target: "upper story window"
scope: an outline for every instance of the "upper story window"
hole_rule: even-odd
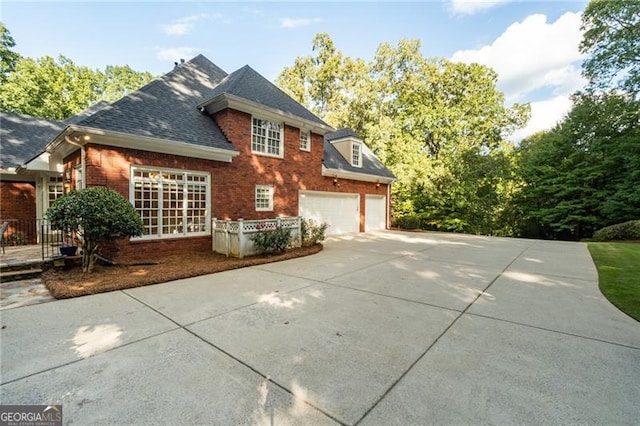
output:
[[[361,144],[357,143],[352,143],[351,154],[351,162],[352,166],[357,167],[362,167],[362,148]]]
[[[306,151],[310,151],[311,146],[310,133],[310,132],[300,129],[300,150]]]
[[[282,124],[254,117],[252,121],[252,141],[251,148],[253,153],[268,155],[282,158],[284,149],[283,142],[283,128]]]

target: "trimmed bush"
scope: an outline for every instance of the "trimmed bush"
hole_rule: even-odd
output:
[[[640,240],[640,220],[634,220],[609,226],[594,232],[592,240],[601,242],[608,241]]]
[[[82,250],[83,272],[93,272],[96,257],[102,243],[119,239],[125,237],[139,236],[145,231],[142,220],[132,204],[118,193],[105,187],[93,187],[77,191],[73,191],[64,195],[56,200],[46,213],[47,218],[51,221],[52,228],[61,230],[69,234],[73,233],[79,238],[82,244]]]
[[[414,213],[404,215],[393,219],[392,226],[402,229],[421,229],[421,219],[419,215]]]
[[[290,247],[292,243],[292,235],[290,229],[279,226],[274,229],[265,230],[261,230],[251,235],[250,239],[259,250],[264,253],[270,253],[277,254],[282,253]]]
[[[326,223],[317,224],[312,218],[307,220],[303,219],[301,221],[301,227],[302,245],[306,247],[319,243],[326,238],[326,230],[330,226]]]

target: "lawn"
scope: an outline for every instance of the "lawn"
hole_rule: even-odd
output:
[[[621,310],[636,320],[640,321],[640,243],[605,242],[601,243],[589,243],[588,247],[598,270],[600,290],[608,300]]]

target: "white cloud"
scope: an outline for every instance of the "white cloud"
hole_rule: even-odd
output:
[[[311,24],[315,23],[319,23],[323,22],[323,18],[290,18],[286,17],[280,19],[280,28],[293,28],[311,25]]]
[[[517,142],[539,131],[549,129],[559,122],[571,108],[571,101],[567,95],[560,95],[549,99],[531,103],[531,119],[525,128],[517,130],[510,139]]]
[[[182,47],[164,48],[156,47],[156,56],[158,60],[165,61],[177,62],[181,59],[185,59],[188,60],[195,56],[203,50],[196,47]]]
[[[210,15],[206,14],[198,14],[180,18],[168,25],[163,25],[163,31],[168,35],[185,35],[189,33],[193,28],[196,22],[205,19],[215,19],[223,17],[221,14]]]
[[[579,13],[568,12],[552,23],[548,23],[545,15],[537,14],[527,17],[524,21],[513,23],[490,45],[486,45],[478,49],[459,51],[452,56],[452,60],[468,63],[475,62],[487,65],[495,70],[499,75],[498,88],[504,92],[508,101],[518,101],[535,90],[543,88],[551,88],[556,95],[561,91],[568,93],[577,89],[583,85],[578,63],[582,58],[578,48],[581,38]]]
[[[491,1],[481,0],[450,0],[449,5],[450,9],[456,14],[467,15],[472,15],[489,9],[497,6],[504,3],[508,2],[510,0],[495,0]]]

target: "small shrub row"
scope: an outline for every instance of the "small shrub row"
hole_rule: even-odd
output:
[[[429,230],[433,231],[440,230],[438,226],[434,223],[430,215],[426,213],[410,213],[405,215],[399,216],[392,219],[392,226],[397,228],[410,230],[415,229]]]
[[[302,245],[306,247],[322,242],[326,237],[326,231],[329,226],[327,223],[317,223],[312,219],[307,219],[309,220],[302,219],[301,223],[301,227]]]
[[[607,241],[640,240],[640,220],[633,220],[622,223],[609,226],[594,232],[592,239],[594,241],[602,242]]]

